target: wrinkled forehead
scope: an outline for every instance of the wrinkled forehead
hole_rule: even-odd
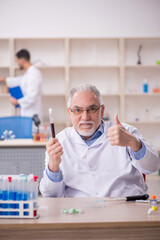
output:
[[[81,92],[77,92],[72,96],[71,103],[71,107],[76,107],[74,106],[78,107],[85,108],[89,107],[93,105],[97,106],[101,105],[99,104],[99,100],[98,98],[94,92],[84,91],[79,91]]]

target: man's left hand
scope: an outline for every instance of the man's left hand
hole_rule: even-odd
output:
[[[114,146],[130,147],[132,150],[136,152],[140,150],[142,146],[141,142],[132,134],[127,131],[123,126],[119,120],[118,118],[118,114],[116,114],[114,118],[115,126],[113,126],[108,129],[108,137],[111,145]]]
[[[10,97],[10,101],[13,106],[14,104],[14,106],[19,104],[17,99],[13,97]]]

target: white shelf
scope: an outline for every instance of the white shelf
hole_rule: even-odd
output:
[[[69,65],[96,65],[118,65],[119,59],[118,54],[119,54],[118,50],[118,46],[119,40],[115,39],[71,39],[70,42],[70,48]]]
[[[112,94],[120,92],[120,84],[119,71],[118,69],[110,68],[86,68],[81,67],[83,68],[71,68],[70,71],[70,87],[76,87],[76,86],[85,82],[88,83],[90,83],[96,86],[103,95],[108,93]],[[111,85],[110,79],[112,79],[112,83]]]
[[[10,47],[9,49],[10,40],[8,39],[0,39],[0,66],[3,68],[10,65],[10,53],[9,51]]]
[[[31,54],[31,60],[33,63],[40,62],[44,64],[45,65],[52,65],[50,66],[59,65],[64,66],[65,64],[65,39],[16,39],[15,42],[15,52],[16,52],[21,49],[24,48],[29,50]]]
[[[49,124],[48,119],[48,108],[53,106],[56,129],[56,134],[70,124],[68,118],[66,109],[68,95],[71,88],[83,83],[90,83],[97,86],[102,95],[106,111],[110,116],[112,121],[115,114],[118,113],[121,121],[125,122],[125,119],[130,119],[129,124],[138,126],[144,137],[149,138],[152,144],[160,149],[160,138],[158,130],[160,122],[159,117],[159,101],[160,93],[153,93],[152,89],[160,86],[160,65],[156,65],[155,61],[160,60],[160,38],[76,38],[43,38],[39,39],[29,38],[18,38],[14,39],[0,39],[0,75],[7,77],[8,75],[13,76],[23,74],[23,71],[20,72],[14,61],[15,53],[22,48],[28,49],[31,54],[31,61],[41,70],[43,77],[43,92],[42,96],[43,112],[43,122]],[[12,108],[8,98],[10,94],[0,94],[1,103],[0,116],[12,115]],[[137,65],[137,51],[140,44],[143,46],[141,52],[142,65]],[[149,93],[143,94],[143,80],[148,79],[149,89]],[[150,118],[147,117],[145,109],[149,109],[150,113]],[[142,120],[138,122],[134,121],[135,118]]]
[[[158,60],[160,60],[159,51],[160,53],[160,38],[154,39],[150,39],[140,38],[138,39],[126,39],[125,42],[125,65],[136,65],[138,60],[137,53],[139,45],[142,45],[141,54],[140,52],[141,57],[141,61],[142,65],[152,66],[153,65],[157,63],[154,63]]]

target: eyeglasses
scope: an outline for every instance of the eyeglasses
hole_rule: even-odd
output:
[[[95,106],[91,107],[90,107],[85,110],[80,108],[77,108],[73,109],[69,108],[71,112],[75,114],[76,115],[82,115],[84,111],[85,111],[89,114],[93,114],[97,112],[102,106],[102,105],[98,107]]]

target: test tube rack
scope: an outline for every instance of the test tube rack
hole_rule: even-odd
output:
[[[0,200],[0,218],[38,218],[39,216],[37,210],[38,209],[37,200],[20,201],[4,200],[6,201]]]

